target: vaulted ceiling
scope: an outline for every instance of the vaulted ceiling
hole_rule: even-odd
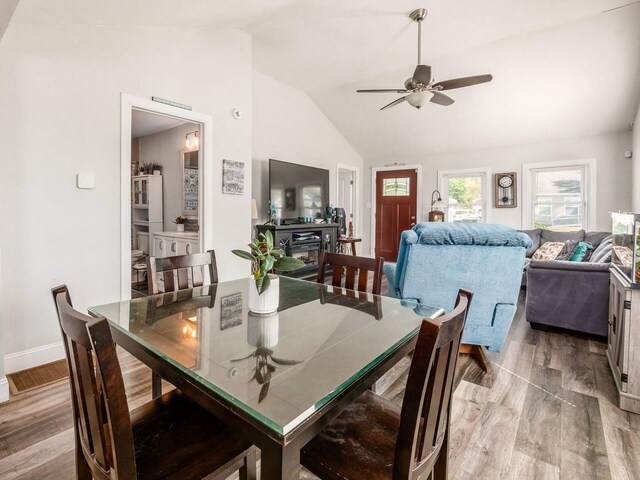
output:
[[[640,93],[640,2],[631,0],[426,0],[422,1],[342,0],[147,0],[21,0],[12,22],[43,24],[149,25],[243,28],[254,36],[254,68],[308,93],[364,158],[388,158],[426,155],[430,152],[464,150],[626,130],[637,109]],[[423,62],[432,66],[436,80],[486,73],[495,75],[491,83],[450,92],[456,102],[450,107],[429,104],[418,111],[405,103],[383,112],[378,109],[398,96],[394,94],[355,94],[357,88],[400,88],[415,68],[417,30],[407,13],[420,6],[430,10],[423,27]]]

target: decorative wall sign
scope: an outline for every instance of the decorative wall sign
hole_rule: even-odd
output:
[[[510,173],[497,173],[494,175],[495,183],[494,181],[495,197],[495,208],[515,208],[517,205],[517,194],[516,189],[517,179],[515,171]]]
[[[221,305],[220,328],[222,331],[242,324],[242,293],[235,293],[221,298]]]
[[[228,194],[244,194],[244,162],[227,160],[223,160],[223,193]]]

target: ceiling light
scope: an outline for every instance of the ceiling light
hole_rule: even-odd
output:
[[[420,109],[424,105],[430,101],[434,94],[430,91],[425,90],[423,91],[418,91],[412,93],[406,97],[406,101],[415,108]]]

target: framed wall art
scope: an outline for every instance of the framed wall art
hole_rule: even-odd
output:
[[[240,195],[244,193],[244,185],[245,181],[244,174],[244,169],[245,165],[244,162],[228,160],[223,160],[222,192],[225,194],[236,194]]]

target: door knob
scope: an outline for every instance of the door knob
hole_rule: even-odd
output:
[[[410,220],[414,220],[417,218],[414,216],[409,217],[412,219]]]
[[[410,225],[412,227],[416,225],[416,223],[415,222],[411,222]]]

